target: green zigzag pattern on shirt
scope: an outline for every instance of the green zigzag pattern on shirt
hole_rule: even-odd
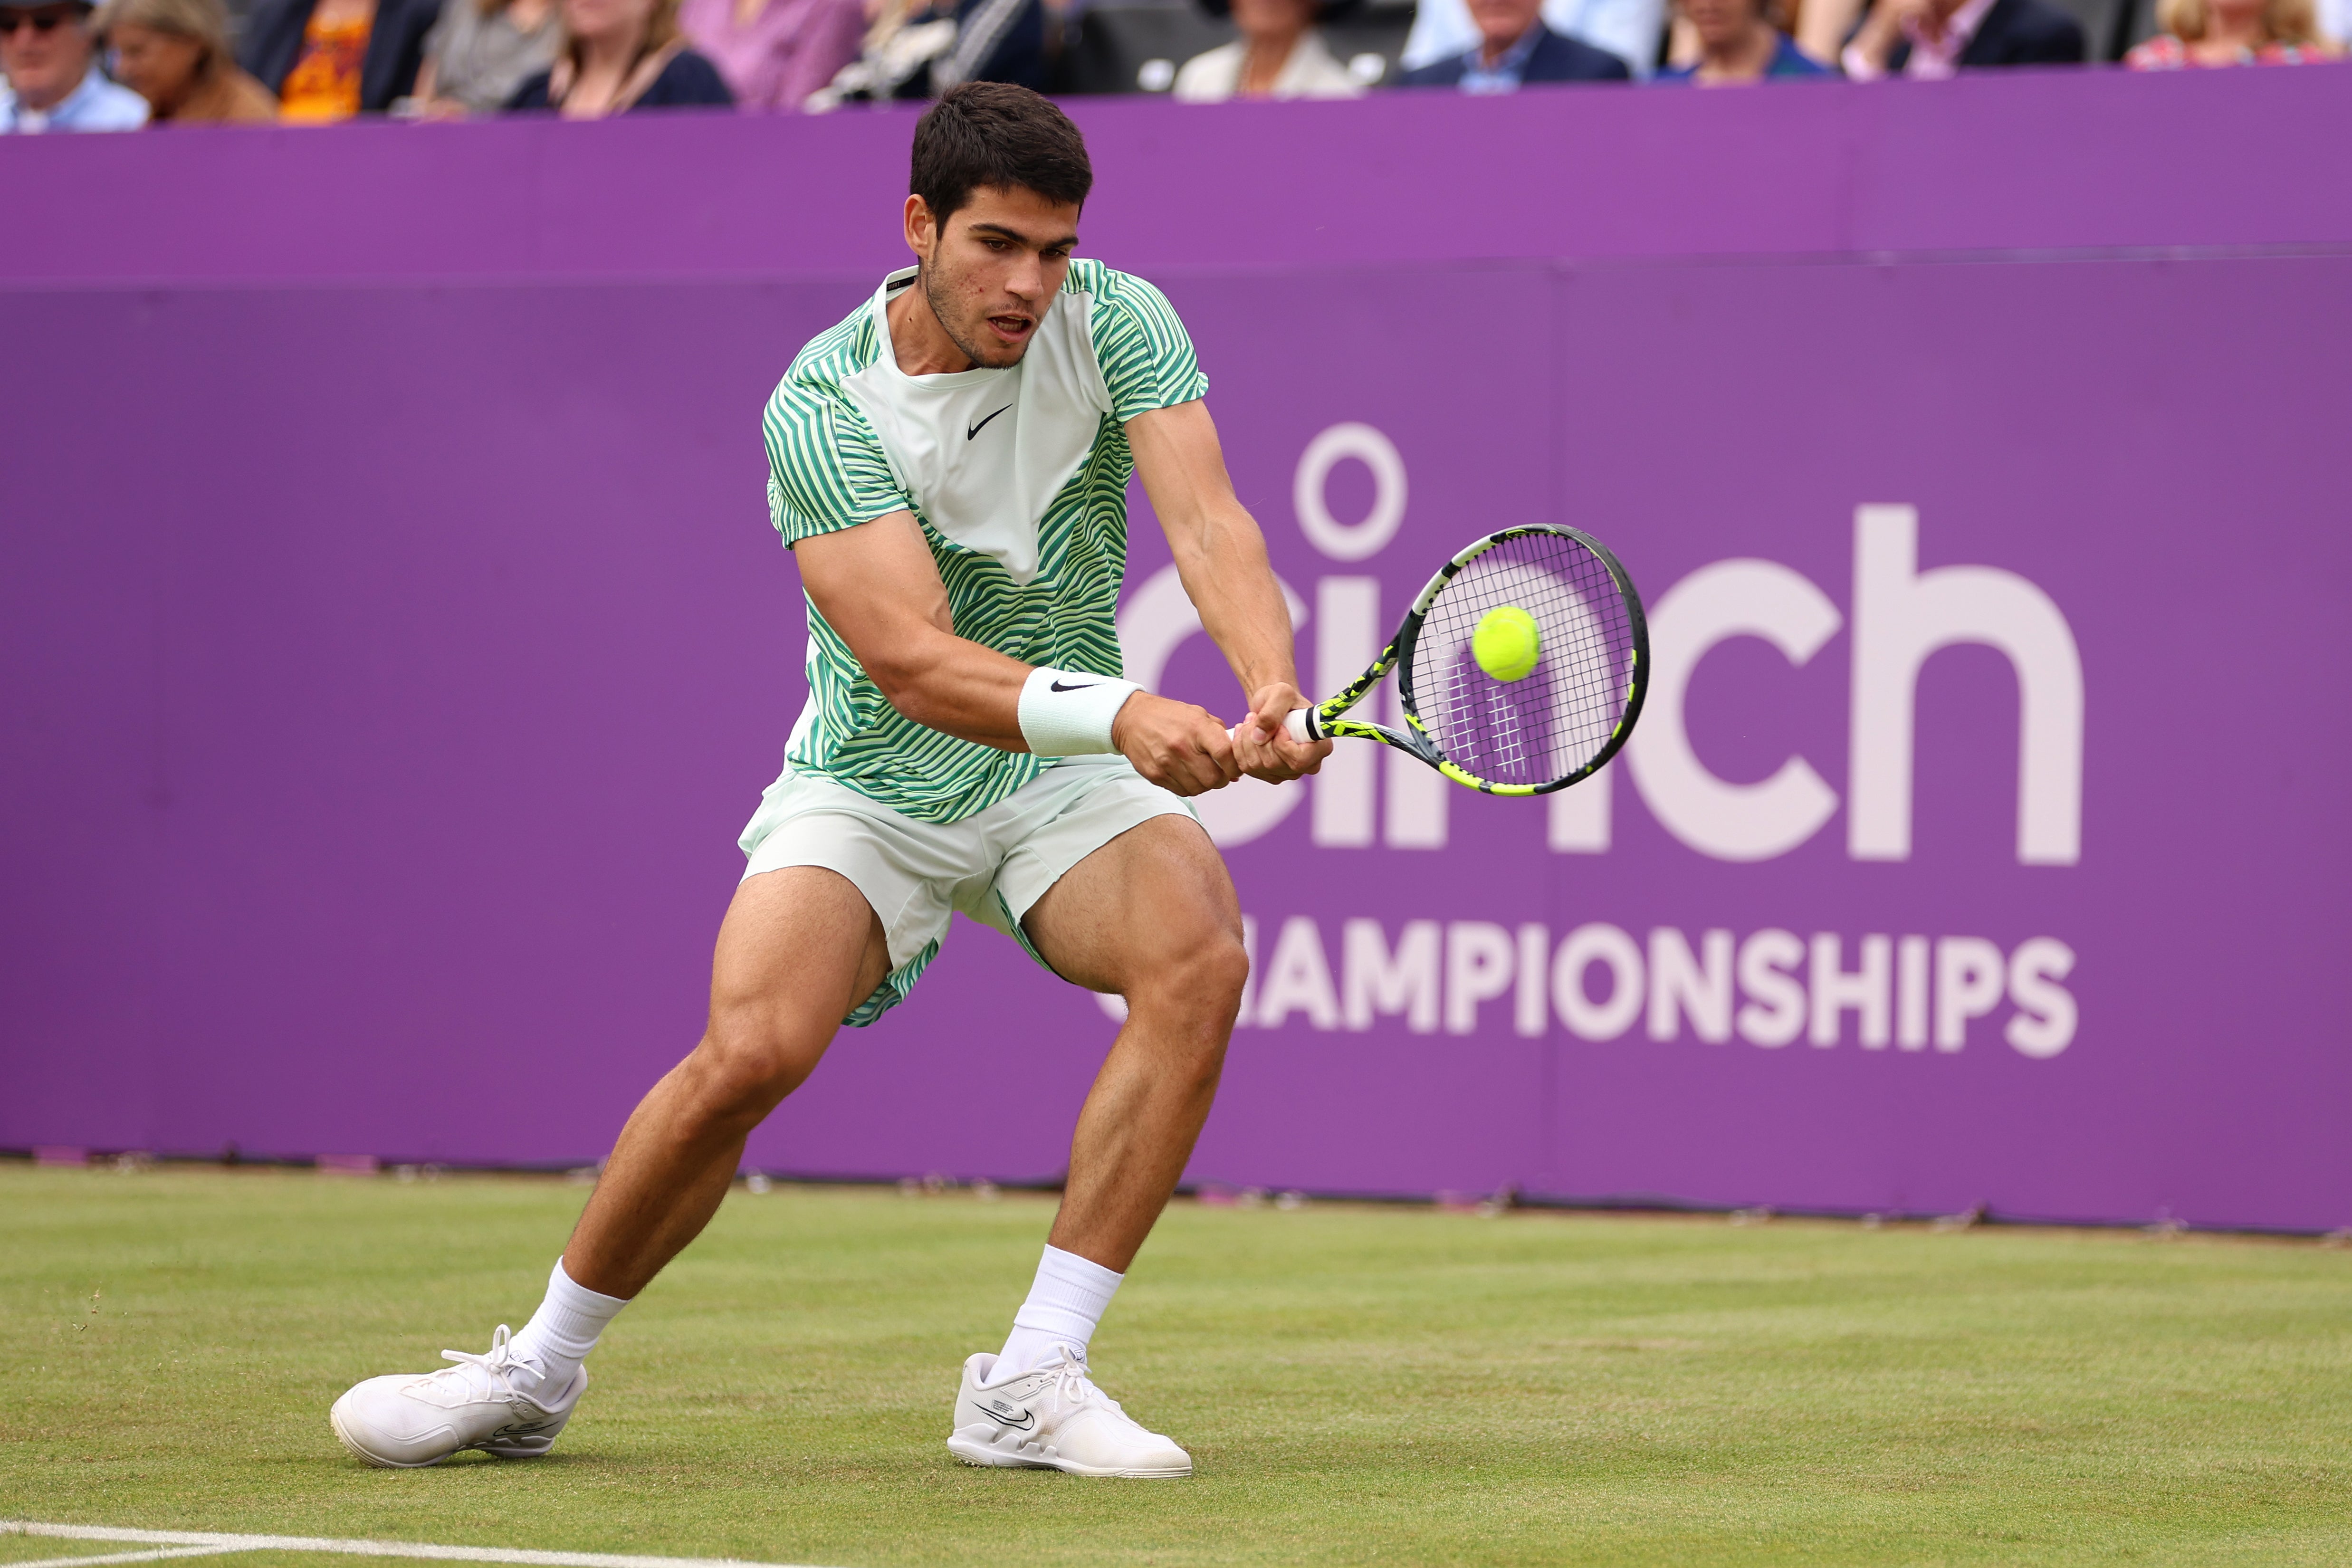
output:
[[[1040,571],[1027,586],[1016,584],[996,561],[941,536],[895,479],[871,425],[840,390],[841,381],[871,364],[883,350],[867,302],[802,350],[767,405],[764,419],[772,520],[786,545],[905,510],[918,517],[946,587],[956,633],[1027,663],[1116,677],[1123,673],[1114,618],[1127,553],[1127,485],[1135,468],[1123,422],[1145,411],[1200,398],[1207,387],[1185,329],[1164,296],[1148,282],[1083,258],[1072,262],[1063,291],[1092,296],[1091,337],[1113,405],[1078,470],[1052,500],[1040,525]],[[1041,760],[961,740],[908,721],[888,703],[813,603],[808,607],[814,722],[786,752],[792,769],[831,778],[914,819],[940,823],[960,821],[1001,802],[1043,772]]]

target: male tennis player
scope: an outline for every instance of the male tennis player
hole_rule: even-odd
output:
[[[807,598],[809,700],[788,741],[785,767],[740,838],[749,864],[718,936],[708,1032],[634,1111],[528,1325],[436,1373],[362,1381],[332,1406],[333,1430],[356,1458],[385,1467],[428,1465],[463,1448],[522,1458],[548,1453],[588,1383],[583,1362],[606,1325],[707,1223],[730,1186],[750,1131],[810,1075],[841,1023],[866,1025],[909,994],[958,910],[1007,933],[1059,977],[1127,1000],[1130,1010],[1077,1120],[1065,1194],[1033,1286],[1001,1351],[966,1361],[948,1447],[966,1463],[1132,1477],[1189,1476],[1188,1453],[1126,1415],[1088,1377],[1089,1337],[1175,1185],[1209,1110],[1247,969],[1236,899],[1220,858],[1183,799],[1248,775],[1277,782],[1314,771],[1329,747],[1293,743],[1280,726],[1297,707],[1291,626],[1257,527],[1233,493],[1187,332],[1157,289],[1072,253],[1093,173],[1079,131],[1051,103],[1023,88],[973,83],[950,91],[917,125],[903,232],[918,260],[798,355],[765,411],[772,519],[797,559]],[[1139,470],[1186,589],[1250,700],[1236,735],[1202,709],[1150,694],[1123,679],[1112,618],[1126,557],[1126,484]]]

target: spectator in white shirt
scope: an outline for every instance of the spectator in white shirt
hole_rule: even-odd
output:
[[[1220,16],[1229,11],[1241,37],[1189,60],[1177,74],[1171,96],[1181,101],[1204,103],[1240,98],[1288,99],[1342,99],[1361,96],[1365,86],[1332,54],[1315,23],[1344,6],[1318,5],[1316,0],[1202,0],[1205,8]]]
[[[99,68],[89,18],[93,6],[78,0],[0,0],[0,68],[7,81],[0,90],[0,132],[129,131],[142,127],[149,117],[149,106],[138,94],[107,79]]]

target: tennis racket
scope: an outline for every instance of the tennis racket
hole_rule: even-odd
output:
[[[1379,742],[1412,755],[1461,784],[1499,796],[1551,794],[1592,774],[1622,747],[1642,710],[1650,670],[1646,623],[1639,595],[1614,554],[1591,536],[1572,529],[1532,525],[1491,533],[1457,553],[1423,587],[1388,646],[1357,680],[1323,702],[1289,713],[1286,728],[1294,740],[1360,739]],[[1393,669],[1397,670],[1404,731],[1344,717]]]

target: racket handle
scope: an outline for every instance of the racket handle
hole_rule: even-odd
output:
[[[1302,708],[1291,711],[1286,717],[1284,727],[1290,739],[1299,743],[1308,743],[1319,737],[1312,721],[1313,708]],[[1229,740],[1236,738],[1241,726],[1237,725],[1228,729]]]

